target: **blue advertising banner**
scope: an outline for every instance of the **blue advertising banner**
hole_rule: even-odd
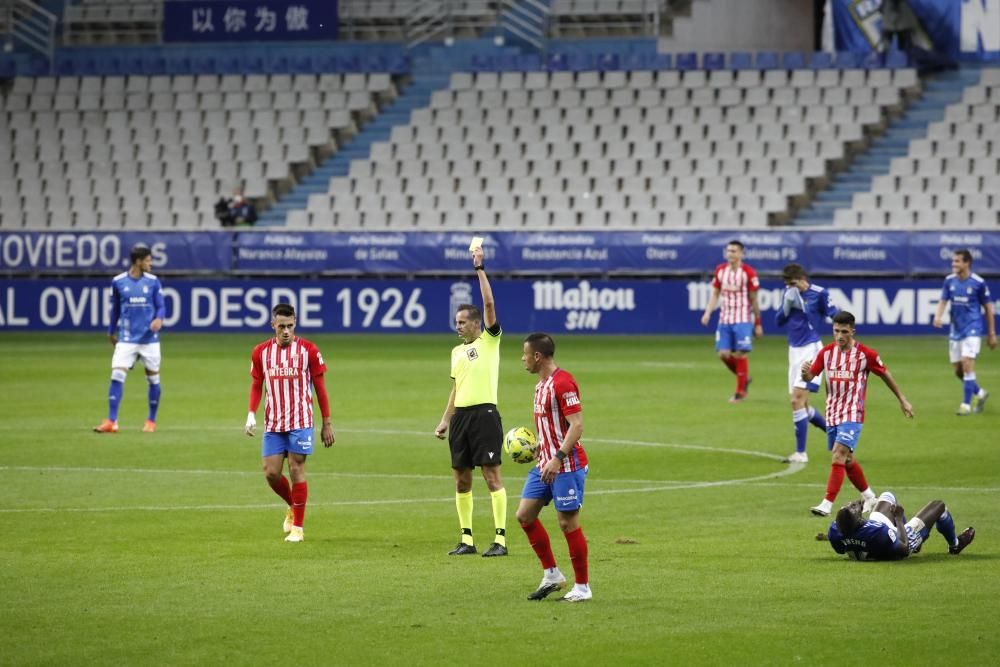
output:
[[[295,41],[300,40],[318,41],[336,39],[338,27],[338,0],[168,0],[164,3],[163,36],[165,42]]]
[[[824,273],[837,274],[906,274],[909,268],[908,238],[905,232],[820,232],[811,234],[808,250],[807,266],[811,272],[818,274]]]
[[[122,232],[0,232],[0,272],[27,274],[46,273],[82,274],[87,273],[116,273],[128,268],[130,248],[139,243],[148,245],[153,252],[154,272],[165,269],[178,271],[213,273],[228,271],[232,264],[232,241],[229,233],[218,234],[190,232],[154,233]]]
[[[1000,275],[1000,232],[810,232],[665,231],[657,232],[497,232],[484,234],[484,248],[491,273],[546,275],[678,275],[709,274],[724,258],[724,246],[735,238],[746,244],[745,260],[763,275],[777,275],[788,262],[802,263],[814,275],[918,275],[947,273],[953,250],[968,247],[975,257],[974,271],[984,275]],[[453,274],[468,272],[470,232],[384,232],[334,233],[254,230],[246,231],[140,233],[0,232],[0,273],[10,275],[115,273],[127,268],[129,248],[139,241],[153,248],[154,272],[164,275],[216,274],[351,275],[355,276]]]
[[[451,335],[454,311],[459,304],[480,302],[479,286],[474,278],[440,279],[406,280],[256,280],[250,281],[164,280],[163,290],[166,306],[165,331],[210,332],[259,330],[266,336],[273,303],[290,302],[297,310],[299,328],[304,332],[419,332]],[[714,331],[717,314],[707,329],[698,322],[711,294],[711,283],[695,280],[594,280],[547,277],[536,279],[493,280],[493,289],[502,326],[511,334],[539,330],[555,333],[655,334],[704,334],[709,338]],[[70,279],[0,279],[0,330],[106,330],[110,311],[110,281]],[[940,295],[942,279],[915,281],[891,281],[831,280],[815,281],[831,291],[833,302],[856,315],[861,334],[945,334],[929,326]],[[781,302],[783,287],[777,280],[764,280],[759,296],[766,336],[781,336],[773,317]]]
[[[984,62],[1000,62],[1000,0],[906,0],[919,23],[915,36],[918,47],[926,41],[933,45],[934,50],[955,59]],[[836,49],[867,53],[879,49],[882,36],[882,0],[831,0],[835,35]]]

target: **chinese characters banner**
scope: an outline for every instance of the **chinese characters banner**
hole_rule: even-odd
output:
[[[177,42],[332,40],[337,37],[337,0],[175,0],[164,2],[164,42]]]

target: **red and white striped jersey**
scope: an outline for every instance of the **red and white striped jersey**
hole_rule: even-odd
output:
[[[827,394],[826,407],[826,421],[828,426],[835,426],[847,422],[864,423],[864,407],[868,376],[872,372],[879,376],[885,375],[886,368],[876,351],[856,342],[851,348],[844,353],[834,342],[822,348],[812,363],[810,370],[815,376],[825,370]]]
[[[556,452],[561,446],[569,426],[565,416],[580,412],[582,408],[578,387],[572,375],[558,367],[553,374],[536,384],[534,400],[534,417],[539,442],[538,467],[542,467],[555,456]],[[562,464],[561,472],[580,470],[587,466],[587,455],[581,443],[577,442]]]
[[[266,393],[265,412],[265,432],[282,432],[313,427],[312,378],[324,375],[327,369],[321,353],[312,342],[294,336],[290,345],[282,347],[273,338],[256,346],[251,355],[251,376],[256,381],[263,381]]]
[[[712,288],[720,290],[720,324],[753,323],[754,319],[749,293],[758,291],[760,286],[759,279],[754,269],[746,264],[742,264],[734,270],[727,261],[717,266],[713,273]]]

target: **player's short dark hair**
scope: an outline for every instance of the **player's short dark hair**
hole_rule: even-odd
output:
[[[835,315],[832,319],[833,323],[838,324],[845,324],[855,327],[855,316],[848,311],[842,310]]]
[[[469,312],[469,316],[471,320],[482,321],[482,314],[480,309],[476,305],[472,304],[460,304],[456,310],[456,313],[465,310]]]
[[[849,505],[841,508],[838,512],[835,519],[836,526],[843,537],[847,538],[854,534],[860,525],[860,521],[861,517]]]
[[[967,249],[958,249],[953,252],[953,255],[961,257],[964,263],[971,265],[973,261],[973,257],[971,252]]]
[[[137,243],[130,249],[130,260],[131,264],[135,264],[136,262],[144,259],[152,255],[151,250],[147,245],[141,243]]]
[[[726,244],[727,246],[732,245],[738,247],[742,252],[745,248],[744,244],[741,241],[737,240],[731,240]]]
[[[534,332],[525,337],[524,342],[528,344],[533,351],[540,353],[543,357],[550,358],[554,356],[555,352],[555,343],[551,336],[542,332]]]
[[[783,267],[782,274],[783,281],[788,282],[808,278],[804,267],[796,263],[789,263]]]
[[[295,317],[295,310],[292,305],[285,303],[278,303],[272,309],[272,316],[276,317],[280,316],[285,317]]]

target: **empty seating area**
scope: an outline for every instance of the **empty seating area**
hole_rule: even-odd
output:
[[[70,45],[135,44],[160,42],[163,2],[148,0],[82,0],[66,5],[63,13],[63,44]]]
[[[369,159],[353,161],[349,176],[332,179],[327,195],[311,195],[307,211],[289,214],[289,224],[320,229],[447,228],[489,227],[509,229],[762,227],[787,221],[830,171],[867,142],[866,127],[877,131],[889,110],[902,104],[902,91],[917,85],[914,70],[795,70],[622,72],[455,73],[448,89],[434,93],[430,107],[414,111],[410,124],[394,127],[390,141],[374,144]]]
[[[602,36],[658,35],[670,15],[672,3],[667,0],[552,0],[550,4],[550,35],[558,37]]]
[[[495,25],[498,13],[504,2],[497,0],[440,0],[436,3],[423,0],[339,0],[340,35],[341,39],[403,41],[408,39],[411,30],[431,22],[456,37],[468,37],[477,35],[484,29]]]
[[[851,208],[837,211],[834,224],[842,227],[939,229],[950,228],[1000,229],[1000,97],[1000,69],[983,69],[980,84],[965,89],[962,100],[946,108],[944,120],[929,125],[927,137],[911,140],[907,156],[893,160],[889,174],[873,178],[872,191],[855,194]]]
[[[377,112],[377,101],[395,96],[395,86],[388,74],[317,75],[234,75],[17,78],[4,97],[0,116],[0,148],[7,153],[0,162],[0,223],[3,227],[52,228],[217,228],[212,206],[218,198],[242,186],[247,196],[264,207],[317,161],[335,151],[340,140],[357,132],[357,122]]]

